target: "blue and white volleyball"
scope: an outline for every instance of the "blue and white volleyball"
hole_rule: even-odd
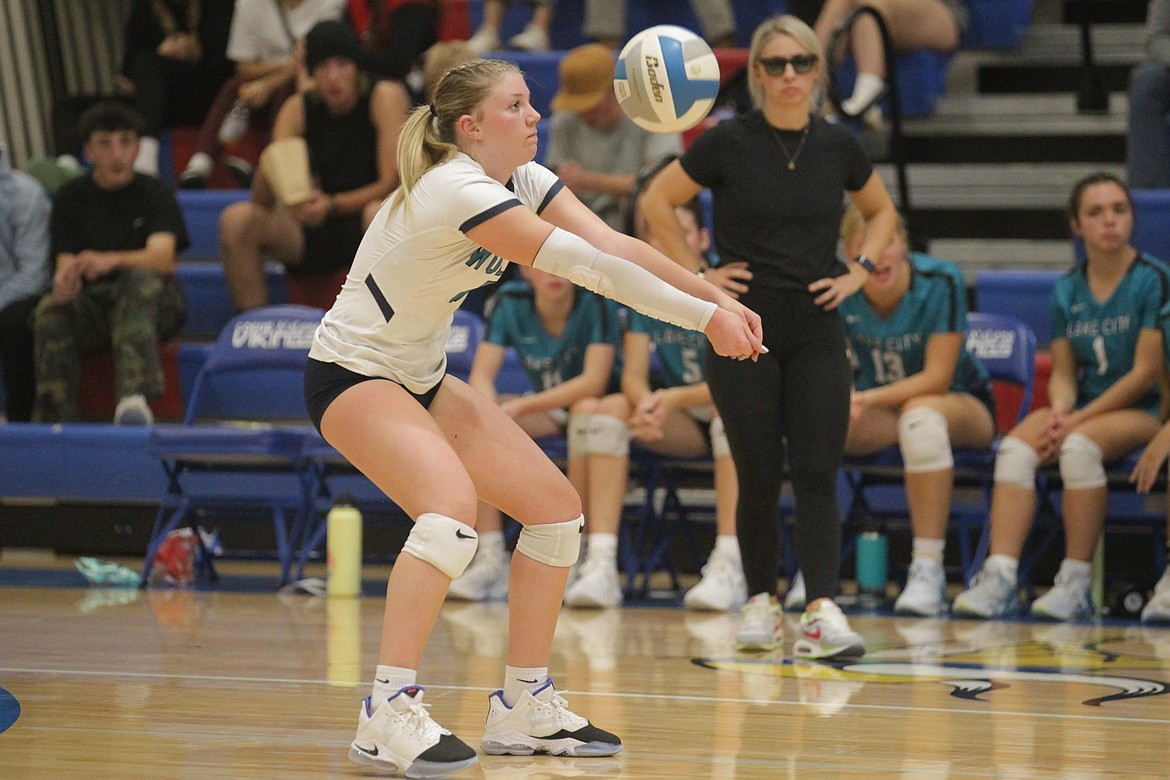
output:
[[[683,27],[672,25],[656,25],[634,35],[621,51],[615,68],[614,87],[619,104],[634,123],[649,131],[665,133],[682,132],[695,126],[705,118],[713,106],[720,84],[720,72],[717,59],[708,44],[697,34]]]

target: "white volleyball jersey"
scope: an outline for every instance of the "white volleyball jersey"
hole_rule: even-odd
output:
[[[427,171],[412,189],[407,210],[403,205],[391,211],[389,198],[366,231],[341,292],[317,329],[309,355],[316,360],[335,363],[356,373],[396,380],[413,393],[424,393],[440,381],[446,369],[445,347],[454,313],[469,291],[498,280],[508,264],[466,237],[465,233],[493,216],[520,205],[538,214],[564,186],[551,171],[534,162],[518,167],[506,187],[488,176],[478,162],[461,152],[448,161]]]

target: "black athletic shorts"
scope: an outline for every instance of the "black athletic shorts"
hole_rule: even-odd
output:
[[[331,362],[323,362],[310,358],[306,369],[304,387],[305,401],[311,420],[319,432],[323,415],[331,403],[345,390],[362,382],[381,377],[371,377],[351,371]],[[425,408],[429,408],[442,383],[442,379],[434,387],[422,394],[406,391]]]

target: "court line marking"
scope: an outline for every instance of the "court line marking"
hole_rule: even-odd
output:
[[[147,672],[82,670],[13,667],[0,667],[0,673],[43,675],[64,675],[205,682],[318,685],[332,687],[349,686],[356,687],[368,685],[368,681],[348,681],[267,677],[183,674]],[[932,707],[855,703],[844,704],[842,709],[927,713],[968,714],[983,717],[993,716],[1038,718],[1060,721],[1111,722],[1149,724],[1170,724],[1170,718],[1131,717],[1115,715],[1058,713],[983,709]],[[762,702],[751,698],[719,697],[671,694],[600,692],[572,689],[571,695],[603,698],[644,699],[675,701],[723,703],[739,703],[760,706]],[[477,686],[427,684],[422,687],[432,690],[492,693],[497,688]],[[799,706],[804,708],[817,707],[818,703],[787,699],[776,699],[767,701],[766,706]]]

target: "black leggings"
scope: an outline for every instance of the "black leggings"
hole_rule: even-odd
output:
[[[842,325],[838,313],[818,310],[807,293],[771,294],[768,301],[745,302],[763,316],[765,345],[771,350],[756,363],[710,356],[707,365],[707,378],[715,404],[721,415],[738,476],[737,530],[749,595],[775,591],[780,562],[778,507],[784,475],[785,441],[796,509],[796,553],[805,580],[807,600],[838,595],[841,536],[836,489],[848,424],[851,375]]]

